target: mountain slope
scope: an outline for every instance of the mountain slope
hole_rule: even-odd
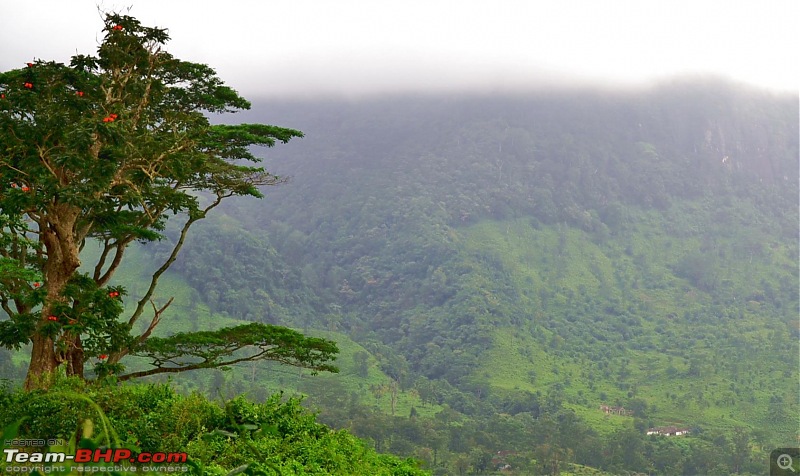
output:
[[[474,98],[400,98],[358,103],[273,104],[274,114],[307,132],[307,139],[278,152],[269,166],[294,178],[290,185],[269,191],[264,204],[238,202],[226,210],[253,232],[264,233],[283,264],[301,272],[301,282],[288,285],[319,300],[309,304],[319,310],[333,305],[360,315],[344,327],[368,327],[388,343],[400,342],[416,311],[454,313],[461,305],[483,314],[481,322],[514,324],[540,313],[603,304],[593,319],[655,337],[659,327],[646,322],[690,322],[694,315],[719,309],[728,314],[752,314],[755,307],[788,326],[796,316],[797,203],[797,105],[793,98],[774,97],[722,83],[666,85],[652,91],[609,95],[589,92],[551,93],[526,97]],[[517,279],[541,291],[522,294]],[[472,291],[500,292],[500,302]],[[480,230],[496,234],[482,243]]]
[[[570,450],[575,461],[613,471],[714,472],[714,451],[735,453],[733,443],[753,449],[794,444],[798,433],[798,241],[798,98],[775,96],[720,82],[670,84],[639,92],[545,91],[524,96],[378,98],[374,100],[263,104],[243,120],[273,122],[303,130],[307,138],[273,151],[266,166],[276,174],[293,176],[291,184],[267,191],[264,202],[236,201],[224,206],[225,220],[211,224],[192,236],[176,269],[205,299],[213,312],[306,328],[337,329],[362,346],[401,391],[416,392],[426,402],[446,405],[435,428],[452,455],[534,446],[543,452],[554,444],[543,429],[556,420],[557,446]],[[678,443],[644,439],[644,428],[668,423],[693,427],[695,436]],[[618,449],[635,444],[668,454],[679,446],[681,456],[668,464],[652,455],[630,460]],[[600,404],[633,408],[635,417],[603,415]],[[606,453],[589,453],[580,443],[595,437]],[[457,436],[453,427],[474,424],[468,436]]]

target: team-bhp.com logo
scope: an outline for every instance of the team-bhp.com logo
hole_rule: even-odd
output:
[[[152,452],[135,453],[128,449],[121,448],[103,449],[77,449],[74,456],[61,452],[51,452],[47,453],[35,452],[28,453],[18,449],[8,448],[3,450],[5,463],[25,465],[26,470],[20,467],[20,471],[27,472],[29,465],[36,465],[49,466],[49,472],[60,470],[52,466],[69,462],[76,463],[110,463],[120,466],[113,469],[105,468],[103,470],[134,472],[138,470],[145,472],[151,471],[162,472],[186,472],[188,467],[179,465],[187,462],[187,453]],[[71,469],[83,472],[101,471],[95,467],[74,467]],[[130,464],[142,465],[147,464],[157,464],[158,466],[150,467],[144,466],[136,467],[126,466]],[[6,472],[15,472],[12,466],[6,466]]]

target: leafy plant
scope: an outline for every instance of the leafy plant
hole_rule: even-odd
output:
[[[49,449],[74,453],[76,448],[126,448],[134,452],[187,452],[190,474],[245,474],[414,475],[424,474],[414,461],[379,454],[346,431],[335,431],[317,422],[315,415],[301,406],[298,398],[285,399],[282,394],[275,394],[261,404],[239,397],[223,403],[223,408],[198,395],[181,396],[167,385],[118,385],[86,384],[77,380],[58,378],[50,391],[16,392],[5,394],[11,404],[0,407],[0,427],[4,427],[4,441],[15,437],[28,438],[34,435],[63,435],[70,442],[63,447]],[[79,429],[72,422],[81,422]],[[100,422],[93,426],[88,420]]]

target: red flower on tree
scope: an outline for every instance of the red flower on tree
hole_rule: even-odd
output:
[[[82,91],[77,91],[76,93],[79,97],[83,97],[84,96],[84,92]]]
[[[123,26],[118,24],[113,27],[113,30],[117,31],[121,31],[123,28]]]
[[[106,354],[101,354],[97,357],[101,360],[103,360],[107,359],[108,355]]]
[[[48,320],[51,321],[56,321],[59,319],[55,316],[51,315],[49,317],[48,315]]]
[[[23,86],[28,89],[32,89],[33,88],[33,84],[29,82],[25,82]]]

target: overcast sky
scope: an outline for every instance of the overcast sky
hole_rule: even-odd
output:
[[[94,54],[102,25],[97,8],[116,11],[126,8],[146,25],[168,27],[172,38],[167,49],[179,58],[212,65],[227,83],[248,97],[288,95],[348,94],[419,90],[521,89],[543,83],[595,82],[628,85],[688,74],[713,74],[775,90],[797,92],[800,85],[800,34],[800,0],[606,0],[494,1],[266,0],[131,0],[124,2],[113,0],[4,0],[0,15],[0,71],[20,67],[33,58],[66,62],[77,52]]]

